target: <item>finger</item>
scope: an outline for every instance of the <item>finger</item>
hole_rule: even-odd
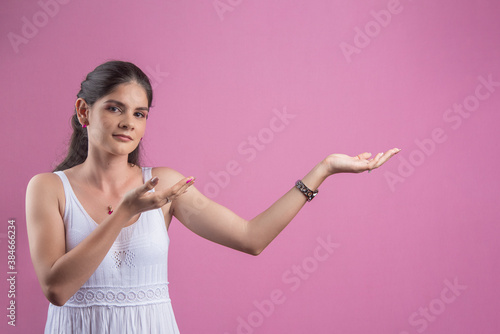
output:
[[[179,192],[180,194],[185,193],[188,189],[188,188],[194,184],[195,180],[195,178],[191,176],[191,177],[186,178],[178,182],[183,186],[180,187]]]
[[[390,150],[389,150],[381,155],[378,161],[376,162],[375,167],[376,168],[380,167],[383,164],[393,156],[401,151],[401,149],[395,148]]]
[[[369,160],[365,167],[365,170],[371,171],[373,169],[377,168],[377,165],[381,158],[383,154],[384,153],[378,153],[375,157]]]
[[[401,149],[397,148],[393,148],[395,149],[388,150],[388,151],[384,153],[384,159],[383,163],[393,156],[401,151]]]
[[[179,181],[176,185],[179,185],[181,189],[186,189],[194,183],[195,179],[194,177],[190,176],[191,177],[187,177]]]
[[[170,196],[167,197],[171,200],[172,200],[187,192],[189,187],[193,185],[194,183],[195,178],[191,176],[192,177],[187,177],[179,181],[175,186],[170,189],[171,191]]]
[[[156,176],[149,180],[144,184],[141,186],[137,188],[137,192],[139,195],[144,194],[151,190],[158,184],[159,178]]]
[[[366,152],[361,154],[360,154],[355,157],[356,158],[360,160],[367,159],[371,156],[371,153]]]
[[[175,184],[170,188],[165,190],[162,195],[162,196],[171,200],[172,200],[177,196],[184,193],[190,186],[194,184],[195,180],[195,178],[191,176],[192,177],[187,177],[182,179]]]
[[[180,180],[173,186],[170,188],[176,190],[176,191],[181,189],[184,188],[184,189],[187,188],[194,183],[195,178],[192,176],[188,177],[186,177]]]

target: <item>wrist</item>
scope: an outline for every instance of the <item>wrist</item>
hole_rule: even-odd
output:
[[[335,172],[330,171],[330,166],[327,160],[327,158],[324,158],[317,166],[319,175],[322,177],[322,180],[326,179],[329,176],[335,174]]]
[[[326,166],[322,161],[315,166],[306,176],[302,178],[302,181],[306,187],[313,191],[318,189],[318,188],[326,178],[327,178],[328,174]]]
[[[339,171],[332,167],[339,164],[335,161],[336,155],[334,154],[332,154],[323,159],[321,163],[326,174],[326,177],[333,175],[333,174],[342,173],[342,171]]]
[[[120,221],[123,221],[123,224],[125,224],[131,219],[134,217],[136,213],[134,213],[131,206],[123,203],[120,203],[112,215],[115,215],[120,217]]]

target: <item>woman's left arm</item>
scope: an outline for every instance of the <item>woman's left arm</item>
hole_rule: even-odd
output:
[[[267,209],[249,221],[242,218],[227,208],[209,199],[193,186],[183,195],[172,202],[170,211],[177,219],[193,232],[209,240],[246,253],[254,255],[260,254],[270,243],[288,224],[292,220],[307,201],[306,197],[294,186]],[[400,150],[395,148],[384,153],[377,154],[373,159],[369,159],[371,154],[365,153],[352,157],[342,154],[332,154],[316,165],[301,181],[310,189],[315,191],[328,176],[338,173],[358,173],[371,170],[379,167]],[[183,178],[182,174],[178,173],[178,178]]]

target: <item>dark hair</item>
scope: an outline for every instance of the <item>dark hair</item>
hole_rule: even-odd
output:
[[[142,86],[146,92],[148,101],[148,108],[151,107],[153,95],[152,88],[149,79],[142,70],[135,65],[129,62],[119,61],[109,61],[100,65],[87,75],[85,80],[81,84],[81,88],[76,97],[84,99],[88,106],[92,106],[100,98],[111,93],[121,84],[135,82]],[[71,119],[71,123],[73,130],[66,158],[53,170],[58,171],[67,169],[82,163],[86,160],[88,152],[88,144],[87,129],[82,127],[78,119],[75,106],[75,112]],[[140,166],[140,143],[135,150],[128,155],[128,162],[135,165]]]

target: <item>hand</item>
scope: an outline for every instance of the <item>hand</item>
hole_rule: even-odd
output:
[[[332,154],[325,158],[324,162],[329,176],[338,173],[358,173],[366,171],[370,171],[381,166],[383,164],[394,155],[398,153],[401,149],[395,148],[383,153],[378,153],[374,158],[370,159],[371,153],[365,152],[353,157],[343,154]]]
[[[195,177],[187,177],[182,179],[170,188],[162,191],[148,192],[151,190],[157,185],[159,181],[158,177],[154,177],[141,186],[131,190],[125,194],[119,206],[125,208],[133,216],[142,212],[159,208],[174,200],[186,192],[190,186],[194,184]]]

